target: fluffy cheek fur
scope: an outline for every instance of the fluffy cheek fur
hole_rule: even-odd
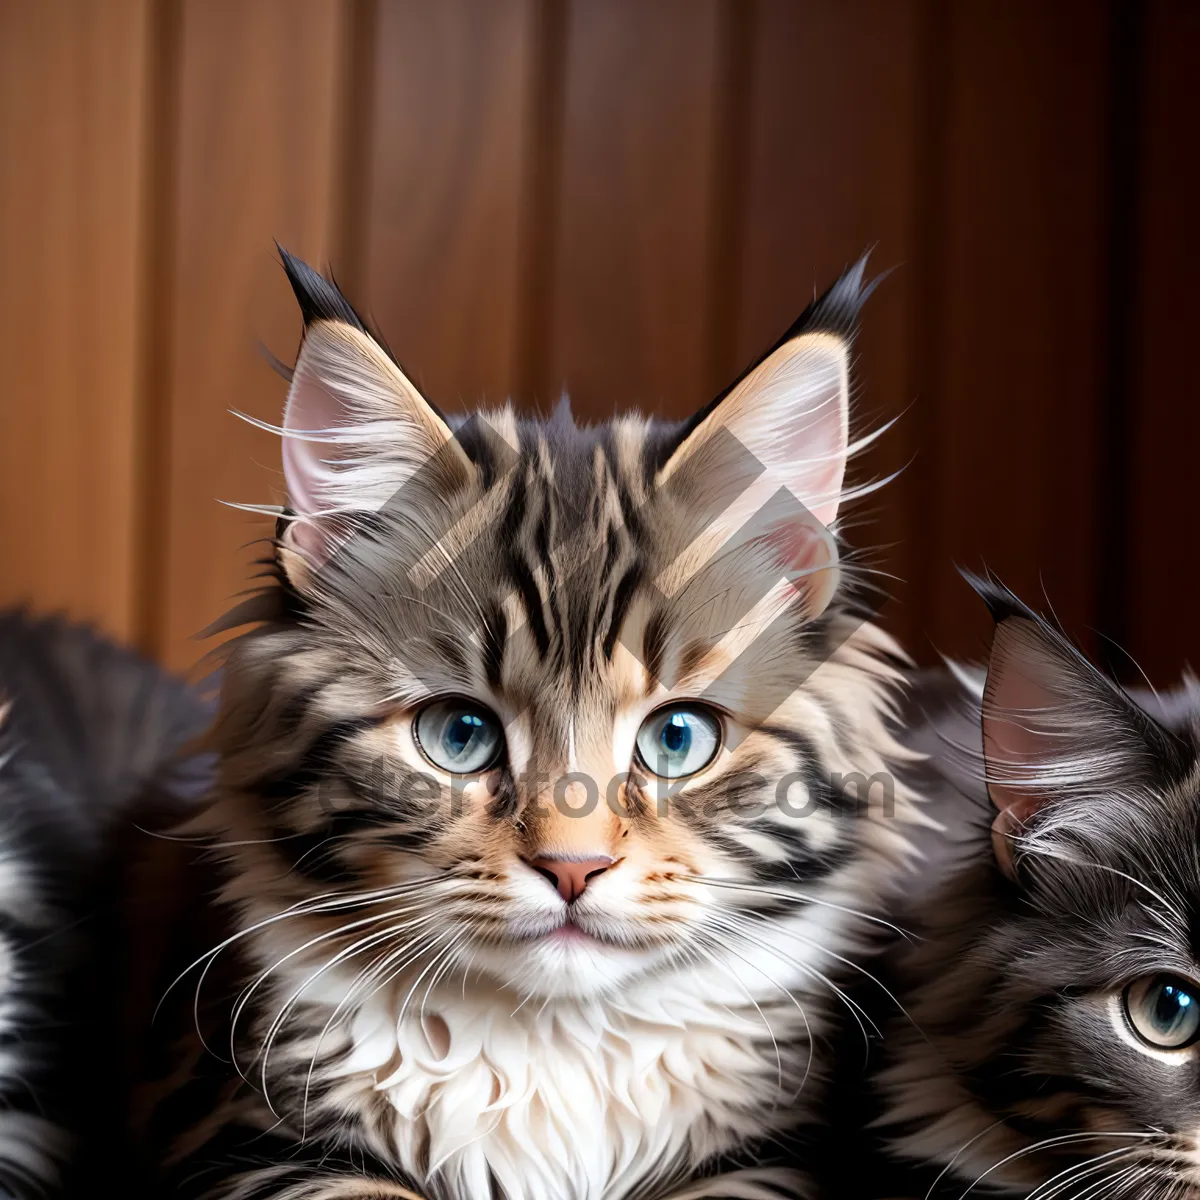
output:
[[[243,900],[246,923],[264,922],[262,971],[278,960],[321,977],[305,986],[305,997],[327,992],[336,1004],[359,994],[358,976],[413,975],[430,966],[420,986],[440,975],[478,974],[522,996],[586,998],[610,993],[631,981],[691,961],[721,958],[735,928],[760,938],[782,885],[803,878],[806,854],[831,867],[848,849],[861,822],[814,799],[820,774],[813,756],[767,732],[731,731],[727,746],[703,772],[671,789],[641,773],[617,770],[614,751],[589,763],[598,785],[594,803],[569,792],[556,801],[550,784],[529,791],[505,769],[465,782],[435,771],[412,737],[412,711],[361,729],[338,748],[332,771],[287,804],[285,827],[272,828],[265,817],[249,823],[250,805],[235,804],[245,869],[230,889]],[[529,862],[548,847],[571,843],[608,852],[616,861],[570,908]],[[321,890],[336,882],[344,894],[375,892],[381,897],[346,920],[344,905],[313,913],[311,871],[322,865],[335,867]],[[818,724],[819,705],[797,698],[785,715],[790,723]],[[623,740],[608,727],[579,738],[580,745],[619,746]],[[309,910],[302,918],[276,919],[293,903]],[[307,936],[288,945],[275,936],[293,938],[299,920]],[[780,805],[777,782],[794,780]]]
[[[428,801],[432,837],[419,848],[396,849],[385,826],[355,854],[364,884],[382,890],[428,879],[428,891],[410,899],[417,942],[443,952],[446,970],[475,971],[524,996],[586,998],[612,991],[628,981],[712,949],[705,932],[718,911],[736,902],[754,904],[753,895],[721,896],[698,879],[749,880],[750,847],[765,858],[787,858],[787,847],[771,837],[770,778],[781,777],[797,764],[752,736],[669,796],[644,779],[612,787],[612,804],[602,797],[608,789],[602,779],[591,810],[582,794],[555,803],[551,789],[519,800],[515,817],[497,816],[513,781],[497,772],[464,784],[443,777],[439,794]],[[569,908],[545,878],[528,865],[540,848],[572,837],[611,851],[617,861]],[[406,714],[390,730],[391,749],[405,760],[393,773],[431,768],[417,757]],[[726,811],[729,786],[747,776],[748,764],[757,767],[763,797],[756,806],[740,796],[738,810]],[[814,814],[809,830],[819,842],[834,836]]]

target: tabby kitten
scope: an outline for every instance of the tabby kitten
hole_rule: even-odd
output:
[[[835,981],[909,859],[905,830],[922,820],[889,725],[901,656],[850,597],[832,527],[846,495],[850,337],[865,290],[861,262],[808,309],[784,338],[717,401],[680,425],[621,415],[598,427],[578,427],[564,405],[546,422],[504,408],[455,421],[429,404],[331,284],[287,254],[283,259],[306,323],[281,432],[288,501],[278,529],[279,582],[270,617],[233,645],[215,728],[220,780],[202,828],[222,869],[227,938],[203,962],[214,969],[240,953],[219,1039],[236,1061],[222,1073],[196,1049],[178,1075],[195,1081],[200,1062],[222,1098],[166,1104],[205,1115],[171,1145],[169,1187],[211,1197],[426,1197],[438,1200],[641,1200],[796,1195],[804,1186],[792,1142],[827,1070],[818,1052],[839,997]]]
[[[146,791],[179,787],[179,804],[184,803],[186,775],[174,761],[175,751],[201,730],[208,714],[188,687],[134,654],[78,625],[11,612],[0,613],[0,1194],[10,1196],[62,1194],[73,1180],[70,1168],[89,1155],[83,1144],[99,1137],[105,1108],[92,1104],[91,1087],[103,1087],[104,1101],[111,1109],[111,1065],[95,1050],[108,1036],[93,1036],[107,1018],[92,949],[97,943],[106,853],[115,830]]]
[[[974,745],[948,735],[943,754],[959,773],[974,758],[975,797],[992,810],[975,837],[976,857],[918,904],[917,941],[902,957],[898,995],[912,1021],[897,1017],[883,1042],[889,1062],[877,1079],[888,1106],[881,1126],[898,1160],[931,1165],[914,1196],[1017,1195],[1049,1200],[1200,1196],[1200,692],[1190,680],[1172,697],[1130,696],[1089,664],[1057,630],[997,584],[975,580],[997,623],[985,685],[965,674],[964,701],[976,714]],[[942,731],[963,722],[949,710],[936,718]],[[981,810],[960,796],[960,818]]]

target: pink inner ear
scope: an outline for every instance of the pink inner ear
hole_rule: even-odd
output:
[[[290,537],[293,547],[314,562],[320,563],[329,551],[329,538],[310,521],[298,520],[293,522],[289,529]]]
[[[301,362],[297,367],[285,409],[282,460],[290,508],[299,515],[311,515],[328,507],[329,487],[337,473],[329,462],[336,452],[337,443],[330,441],[320,441],[288,435],[333,429],[345,423],[346,414],[340,402]]]
[[[1057,749],[1051,724],[1040,716],[1060,703],[1062,698],[1044,679],[1049,665],[1042,661],[1026,636],[1030,622],[1021,618],[1008,618],[997,627],[992,652],[983,718],[983,741],[991,799],[1001,811],[1011,809],[1025,821],[1045,798],[1019,783],[1023,776],[1036,777],[1039,767],[1052,761]]]
[[[834,565],[836,557],[832,535],[812,516],[810,520],[795,520],[779,523],[762,538],[783,568],[792,587],[798,592],[804,592],[808,589],[813,573]]]
[[[810,510],[815,520],[825,526],[831,525],[837,515],[845,473],[847,449],[845,419],[841,411],[836,393],[831,392],[821,403],[819,411],[788,433],[783,440],[788,460],[803,465],[803,477],[793,489]]]

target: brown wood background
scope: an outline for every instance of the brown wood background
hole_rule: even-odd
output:
[[[1178,0],[48,0],[0,0],[0,597],[90,618],[180,667],[204,649],[193,637],[246,586],[264,524],[219,502],[279,499],[278,442],[230,416],[233,409],[277,420],[285,393],[258,344],[289,360],[301,330],[271,239],[332,270],[433,398],[449,408],[485,397],[547,407],[567,387],[578,416],[597,418],[630,404],[681,416],[711,397],[867,245],[876,270],[895,268],[867,306],[859,366],[863,424],[900,416],[866,470],[904,473],[860,512],[855,537],[894,578],[886,618],[920,657],[979,651],[987,623],[953,566],[988,564],[1033,601],[1044,592],[1070,630],[1096,650],[1115,638],[1160,682],[1197,654],[1192,609],[1200,578],[1193,538],[1200,411],[1190,349],[1198,316],[1200,4]]]

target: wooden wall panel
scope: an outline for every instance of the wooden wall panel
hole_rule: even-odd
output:
[[[374,40],[374,110],[370,117],[365,262],[346,269],[362,278],[366,306],[391,347],[431,398],[447,408],[475,406],[483,398],[501,403],[515,385],[523,287],[523,202],[528,181],[532,100],[539,11],[535,0],[386,0],[380,7]]]
[[[1127,501],[1131,508],[1123,531],[1126,542],[1125,579],[1102,580],[1100,585],[1123,589],[1130,599],[1128,648],[1157,686],[1175,682],[1185,660],[1200,672],[1200,639],[1196,635],[1195,598],[1200,592],[1200,560],[1197,553],[1197,448],[1200,444],[1200,408],[1193,357],[1198,311],[1196,280],[1200,272],[1200,245],[1195,234],[1200,207],[1200,165],[1194,152],[1200,112],[1196,81],[1200,74],[1200,6],[1180,0],[1156,0],[1144,7],[1144,96],[1140,116],[1140,176],[1135,243],[1132,326],[1117,333],[1133,340],[1132,388],[1128,396],[1130,445]]]
[[[277,420],[286,389],[258,353],[258,341],[290,360],[301,324],[271,246],[273,237],[336,273],[433,398],[450,407],[506,396],[548,409],[565,386],[584,420],[632,405],[680,416],[707,400],[868,244],[873,272],[896,268],[865,308],[859,363],[859,426],[904,414],[859,471],[869,477],[912,462],[898,482],[851,514],[851,541],[868,549],[900,601],[885,617],[920,657],[981,651],[989,626],[953,566],[987,564],[1029,598],[1045,593],[1070,630],[1087,641],[1091,623],[1123,639],[1157,682],[1193,651],[1187,601],[1200,573],[1187,529],[1193,503],[1189,452],[1199,433],[1186,353],[1196,316],[1193,224],[1200,184],[1193,154],[1200,17],[1190,0],[655,0],[49,0],[39,5],[0,0],[0,350],[7,371],[0,413],[0,603],[29,597],[41,610],[64,607],[183,665],[204,648],[190,639],[246,586],[265,522],[218,503],[281,499],[278,440],[236,421],[230,408]]]
[[[707,353],[711,305],[714,211],[721,69],[719,50],[720,5],[714,0],[574,0],[569,9],[563,52],[560,175],[546,230],[551,240],[549,286],[543,311],[536,312],[537,361],[531,373],[536,399],[545,410],[567,389],[578,417],[601,418],[625,407],[640,406],[676,416],[692,412],[719,390]]]
[[[33,4],[6,0],[0,4],[0,351],[4,369],[0,415],[0,604],[32,599],[41,610],[62,608],[126,638],[134,634],[134,546],[138,459],[139,308],[142,267],[144,108],[147,61],[147,3],[143,0]]]
[[[944,92],[929,109],[940,157],[931,174],[922,253],[929,276],[922,311],[916,510],[912,532],[920,547],[921,581],[916,591],[928,636],[942,652],[979,654],[990,636],[988,618],[952,567],[985,563],[1031,602],[1038,602],[1043,588],[1068,629],[1084,637],[1094,619],[1098,549],[1098,439],[1105,375],[1109,230],[1110,8],[1093,0],[988,0],[968,5],[944,4],[937,11],[946,71]]]
[[[866,305],[856,359],[856,426],[861,433],[904,413],[914,398],[912,348],[916,322],[918,169],[920,164],[920,71],[923,66],[923,7],[915,0],[760,0],[751,11],[748,101],[742,121],[743,158],[730,165],[743,178],[734,234],[742,243],[723,374],[733,376],[773,342],[813,297],[870,248],[869,275],[893,271]],[[907,602],[905,583],[918,568],[911,555],[911,472],[879,494],[846,510],[849,540],[869,552],[863,566],[892,575],[880,584]],[[856,480],[880,479],[907,465],[916,442],[912,414],[904,417],[858,464]],[[901,633],[911,632],[918,616],[908,602],[886,618]]]
[[[340,210],[336,190],[345,7],[330,0],[186,0],[181,14],[173,182],[167,202],[175,214],[164,250],[170,261],[156,336],[167,339],[165,459],[156,503],[163,506],[154,574],[164,588],[152,635],[157,650],[170,664],[189,664],[201,651],[191,637],[224,611],[252,574],[251,561],[263,548],[249,543],[270,532],[270,523],[221,505],[219,501],[280,503],[282,496],[279,439],[236,420],[230,408],[278,423],[287,389],[258,351],[258,340],[290,362],[302,332],[299,314],[272,247],[272,239],[315,263],[323,263],[329,252],[333,214]]]

